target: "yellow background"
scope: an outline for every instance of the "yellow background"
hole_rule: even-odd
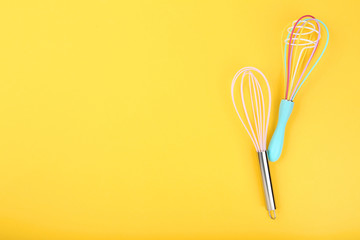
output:
[[[359,145],[360,89],[359,72],[360,2],[355,1],[97,1],[1,1],[0,6],[0,240],[128,239],[360,239],[360,172]],[[273,181],[278,208],[276,221],[270,220],[265,209],[256,153],[233,108],[230,95],[231,80],[237,70],[245,66],[256,66],[270,79],[273,97],[272,112],[269,135],[274,131],[279,102],[284,93],[280,36],[285,25],[305,14],[311,14],[325,22],[330,30],[330,45],[323,58],[297,96],[294,111],[289,122],[284,153],[279,161],[271,164]]]

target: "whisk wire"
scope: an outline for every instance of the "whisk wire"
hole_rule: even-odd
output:
[[[255,127],[257,135],[257,141],[258,139],[260,150],[262,147],[261,135],[260,120],[261,122],[260,116],[259,105],[261,105],[257,102],[260,100],[259,97],[259,91],[257,85],[255,85],[254,81],[254,77],[252,73],[250,71],[249,76],[249,80],[251,79],[251,82],[249,81],[249,86],[250,96],[252,108],[253,115],[254,117]],[[255,105],[254,107],[254,103],[255,101]]]
[[[293,50],[294,46],[296,46],[296,44],[294,40],[293,40],[295,29],[297,29],[297,32],[298,34],[301,29],[301,27],[297,27],[297,26],[299,23],[303,24],[299,26],[303,26],[306,23],[305,20],[301,21],[302,19],[307,17],[311,19],[315,19],[313,16],[309,15],[305,15],[298,19],[292,28],[289,40],[287,58],[287,63],[288,61],[287,68],[287,79],[286,94],[284,95],[288,96],[288,94],[291,90],[289,89],[290,71],[290,67],[292,62]],[[310,62],[317,47],[317,45],[316,45],[311,55],[303,72],[305,71],[307,66]],[[318,40],[319,38],[320,34],[319,36],[318,34]],[[319,29],[321,28],[319,27],[318,27]]]
[[[318,63],[322,57],[328,45],[329,39],[329,31],[327,27],[321,20],[317,19],[316,20],[316,21],[323,25],[325,29],[327,36],[325,44],[323,49],[318,58],[310,69],[308,73],[306,75],[302,81],[299,86],[294,89],[294,92],[291,97],[292,101],[294,99],[297,93],[303,84],[315,67]]]
[[[303,21],[298,22],[303,25],[301,25],[296,26],[298,32],[294,33],[295,37],[296,36],[298,37],[293,38],[293,41],[291,45],[291,52],[290,54],[292,58],[292,55],[296,56],[299,50],[299,48],[297,47],[295,47],[295,53],[293,53],[294,47],[294,46],[298,46],[302,44],[299,42],[303,41],[305,42],[310,40],[301,37],[305,28],[305,22]],[[288,94],[286,97],[289,97],[291,89],[292,89],[294,81],[297,71],[300,60],[302,60],[302,54],[304,49],[303,48],[300,52],[298,60],[296,66],[294,63],[292,66],[291,72],[293,73],[289,75],[292,76]],[[290,27],[288,31],[291,32],[292,27]]]
[[[258,152],[261,149],[260,144],[258,137],[254,132],[254,130],[249,117],[246,106],[244,98],[243,89],[243,84],[245,76],[246,73],[248,74],[248,72],[246,72],[245,73],[242,77],[240,86],[241,88],[240,93],[241,91],[241,95],[242,103],[246,118],[248,122],[251,132],[256,144],[256,146],[255,146]],[[250,99],[252,99],[252,93],[250,90]],[[256,126],[256,120],[255,122],[255,128]],[[255,112],[253,107],[252,111],[253,110]]]
[[[322,56],[327,46],[329,38],[329,33],[325,24],[320,20],[316,19],[310,15],[306,15],[295,21],[294,21],[292,26],[287,29],[288,34],[285,40],[284,55],[284,60],[286,84],[285,99],[288,100],[293,101],[298,91],[318,62]],[[319,45],[321,34],[320,24],[324,26],[327,34],[327,39],[324,47],[320,55],[315,62],[309,71],[308,68],[312,60]],[[307,52],[312,49],[311,53]],[[315,20],[315,23],[310,22]]]
[[[266,138],[270,114],[271,98],[270,86],[265,76],[262,72],[255,68],[251,67],[246,67],[239,70],[235,75],[233,79],[231,88],[232,96],[232,100],[237,114],[251,139],[255,147],[257,152],[266,151]],[[241,74],[240,92],[242,103],[243,108],[247,122],[249,126],[248,128],[244,121],[241,117],[236,106],[234,95],[234,87],[237,79]],[[244,98],[244,80],[246,76],[248,76],[249,92],[254,125],[255,127],[255,131],[250,119],[249,114],[246,107],[246,102]],[[252,71],[259,73],[263,78],[267,86],[268,90],[269,103],[268,108],[268,113],[266,118],[266,116],[264,95],[260,85],[259,81]]]
[[[238,116],[246,131],[250,137],[257,151],[258,149],[257,144],[252,135],[246,126],[243,120],[240,115],[235,103],[234,94],[234,88],[236,81],[240,74],[241,74],[246,70],[244,69],[240,69],[235,75],[232,82],[231,91],[232,100],[235,108],[235,110]]]
[[[315,41],[315,45],[313,50],[302,72],[294,89],[295,92],[295,90],[298,86],[302,79],[302,77],[306,71],[306,70],[312,59],[318,46],[320,38],[321,38],[320,30],[320,26],[318,22],[317,23],[319,31],[317,39],[317,41]],[[305,19],[304,22],[307,21],[311,20],[315,20],[316,22],[316,19]]]

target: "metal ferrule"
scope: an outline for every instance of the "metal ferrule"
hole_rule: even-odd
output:
[[[274,219],[276,218],[275,209],[276,209],[273,191],[272,184],[269,167],[268,162],[268,156],[266,151],[262,152],[258,152],[258,155],[261,173],[263,186],[265,196],[266,206],[268,211],[271,218]]]

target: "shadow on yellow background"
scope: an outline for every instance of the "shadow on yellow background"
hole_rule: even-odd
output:
[[[360,83],[358,75],[360,48],[356,40],[360,37],[359,20],[360,3],[356,1],[99,1],[9,1],[0,3],[1,38],[0,46],[0,240],[117,239],[360,239],[360,163],[357,151],[359,147]],[[271,221],[265,210],[256,153],[233,108],[230,95],[231,78],[243,66],[256,66],[269,78],[272,89],[273,101],[269,135],[274,131],[279,103],[284,93],[281,47],[281,33],[285,25],[305,14],[311,14],[325,22],[330,29],[330,42],[328,50],[299,93],[288,126],[287,139],[282,158],[271,166],[277,204],[277,221]]]

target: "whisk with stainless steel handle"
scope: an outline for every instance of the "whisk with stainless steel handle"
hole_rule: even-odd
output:
[[[271,93],[269,84],[264,74],[259,70],[253,67],[246,67],[239,70],[234,76],[231,87],[231,91],[232,99],[236,112],[250,137],[255,147],[259,160],[261,174],[267,210],[269,211],[269,215],[272,219],[276,219],[275,209],[276,209],[270,173],[268,161],[267,149],[266,145],[267,133],[270,115],[271,99]],[[240,114],[236,105],[234,94],[235,84],[238,78],[240,79],[240,95],[242,104],[243,114],[241,115],[245,115],[246,121],[244,121]],[[263,79],[267,88],[267,92],[262,91],[261,83],[259,82],[258,77]],[[249,91],[247,95],[244,92],[244,83],[247,82],[247,86]],[[267,106],[265,103],[266,96],[268,100]],[[248,110],[250,108],[250,113]]]

